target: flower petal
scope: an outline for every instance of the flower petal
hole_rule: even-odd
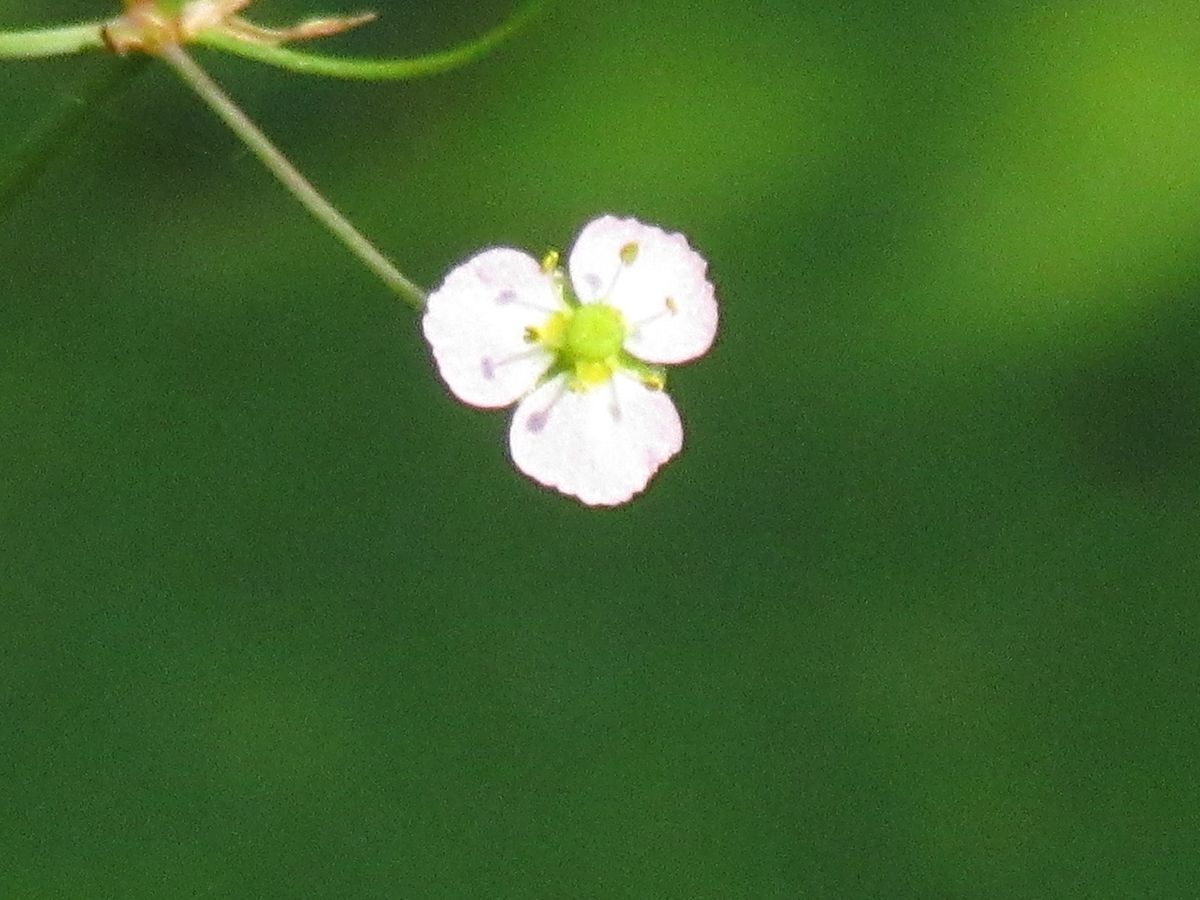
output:
[[[552,379],[518,404],[510,428],[510,451],[516,467],[533,479],[591,505],[617,505],[643,490],[653,474],[682,448],[683,428],[674,404],[665,393],[649,389],[633,377],[618,372],[608,383],[582,391],[568,389],[564,375]]]
[[[632,219],[603,216],[587,224],[579,235],[569,257],[569,272],[576,294],[584,302],[604,301],[620,309],[631,329],[625,343],[626,350],[638,358],[653,363],[679,363],[695,358],[709,350],[717,330],[718,312],[713,285],[706,278],[707,262],[691,248],[685,237]]]
[[[423,330],[444,381],[460,400],[478,407],[499,407],[509,405],[531,390],[553,362],[552,353],[526,340],[526,328],[539,326],[562,305],[551,279],[531,256],[512,248],[493,248],[482,252],[451,271],[440,287],[429,296],[423,319]]]

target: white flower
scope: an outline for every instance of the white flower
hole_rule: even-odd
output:
[[[510,426],[509,447],[515,466],[535,480],[594,506],[625,503],[646,486],[653,473],[682,448],[682,423],[671,399],[663,392],[664,372],[656,365],[685,362],[706,353],[714,338],[719,317],[713,287],[706,277],[706,263],[682,237],[632,219],[603,216],[584,226],[568,258],[569,279],[559,267],[556,253],[541,261],[511,247],[486,249],[453,270],[428,300],[422,327],[444,381],[459,399],[476,407],[495,408],[519,402]]]

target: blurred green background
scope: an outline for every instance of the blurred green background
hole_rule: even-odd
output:
[[[1188,897],[1200,882],[1200,551],[1200,13],[1194,3],[566,0],[493,57],[431,81],[372,86],[307,79],[202,52],[196,55],[325,192],[417,280],[432,285],[454,264],[487,244],[566,248],[587,219],[612,211],[684,231],[709,260],[724,314],[715,352],[671,374],[689,445],[636,502],[611,512],[583,508],[516,475],[504,455],[505,417],[459,406],[434,374],[414,316],[314,224],[167,70],[153,66],[93,115],[69,149],[0,219],[0,898],[521,898]],[[505,18],[509,1],[380,2],[381,22],[328,46],[363,53],[415,53],[459,42]],[[99,57],[2,65],[0,156],[113,62]],[[111,8],[83,0],[3,0],[0,21],[14,27],[103,15]],[[263,0],[257,18],[281,23],[338,6]]]

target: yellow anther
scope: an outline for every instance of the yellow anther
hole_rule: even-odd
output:
[[[664,389],[666,381],[665,376],[660,372],[646,372],[640,375],[640,379],[643,385],[652,390],[660,390]]]

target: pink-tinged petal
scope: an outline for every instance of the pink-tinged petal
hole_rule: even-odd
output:
[[[564,376],[555,377],[523,400],[517,407],[510,428],[510,451],[515,465],[530,478],[591,505],[611,506],[625,502],[644,489],[654,473],[682,448],[683,432],[678,412],[667,394],[649,389],[634,378],[619,372],[608,382],[585,391],[569,390]]]
[[[423,330],[443,379],[460,401],[479,407],[500,407],[510,405],[533,388],[553,362],[553,354],[526,339],[527,328],[540,326],[562,305],[551,279],[531,256],[512,248],[493,248],[482,252],[451,271],[441,286],[429,296],[423,319]]]
[[[707,263],[690,246],[685,237],[632,219],[603,216],[585,225],[570,253],[568,269],[577,296],[584,302],[605,301],[620,310],[631,330],[624,345],[627,351],[646,362],[666,364],[684,362],[704,354],[712,344],[718,325],[718,311],[714,288],[706,278]]]

